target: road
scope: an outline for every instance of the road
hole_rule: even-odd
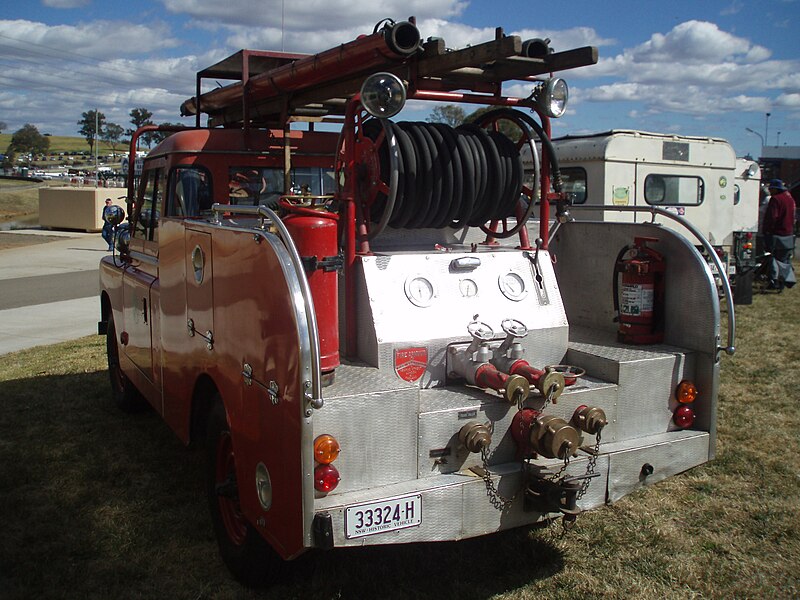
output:
[[[0,250],[0,355],[32,347],[56,343],[97,333],[99,315],[99,296],[98,267],[100,259],[106,255],[104,242],[99,234],[47,232],[36,230],[17,230],[3,235],[47,236],[48,242],[16,246]]]

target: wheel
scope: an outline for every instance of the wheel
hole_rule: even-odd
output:
[[[507,238],[517,234],[531,216],[539,198],[539,189],[541,170],[534,134],[541,140],[543,136],[531,126],[536,124],[526,115],[516,110],[498,109],[484,114],[478,122],[479,126],[495,134],[495,138],[511,157],[511,172],[507,180],[510,184],[504,192],[503,209],[500,213],[506,215],[514,213],[514,207],[518,200],[517,193],[521,189],[521,196],[526,197],[527,206],[516,214],[516,223],[513,227],[508,224],[506,218],[496,219],[492,227],[480,226],[484,233],[496,238]],[[532,172],[526,173],[518,153],[526,145],[530,153]],[[507,125],[506,129],[513,128],[511,134],[513,139],[504,134],[500,135],[503,125]],[[496,225],[502,225],[501,231],[496,231]],[[514,147],[509,149],[509,144]]]
[[[253,587],[262,587],[275,581],[284,562],[246,519],[241,511],[235,464],[235,456],[230,429],[221,399],[218,394],[208,418],[206,434],[206,473],[207,495],[212,521],[221,557],[229,571],[243,584]]]
[[[119,349],[113,315],[110,315],[107,328],[106,343],[108,367],[112,392],[112,397],[116,405],[125,412],[138,412],[146,408],[147,403],[136,388],[123,372],[120,366]]]

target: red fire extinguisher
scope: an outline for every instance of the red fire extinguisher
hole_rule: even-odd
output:
[[[635,237],[633,245],[625,246],[619,253],[615,262],[613,288],[615,321],[619,323],[618,338],[620,342],[634,344],[654,344],[663,342],[664,334],[664,302],[665,290],[664,279],[666,264],[663,255],[650,248],[645,244],[659,242],[657,238]]]
[[[343,258],[339,255],[338,246],[337,225],[338,215],[327,210],[324,206],[314,207],[300,206],[281,200],[280,207],[288,213],[282,219],[294,242],[304,264],[314,305],[319,335],[321,372],[331,374],[340,363],[339,350],[338,305],[338,274],[343,264]]]

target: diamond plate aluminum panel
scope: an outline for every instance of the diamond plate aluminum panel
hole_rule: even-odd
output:
[[[334,547],[459,540],[534,523],[544,518],[540,513],[522,511],[522,499],[517,499],[509,509],[502,511],[496,510],[489,504],[483,479],[472,474],[450,474],[373,490],[370,494],[354,493],[316,500],[315,510],[328,512],[332,516]],[[419,526],[351,539],[346,538],[344,532],[344,511],[346,506],[374,499],[389,499],[412,493],[422,493],[422,522]],[[499,466],[495,475],[495,484],[504,495],[514,495],[522,484],[522,473],[518,464]]]
[[[419,397],[420,389],[401,380],[383,375],[374,368],[343,365],[336,370],[336,382],[323,390],[325,403],[322,409],[315,411],[313,421],[314,437],[326,433],[333,435],[340,443],[342,450],[335,464],[342,478],[336,493],[385,485],[416,478]]]
[[[615,341],[599,342],[609,334],[577,328],[572,334],[578,339],[592,341],[571,341],[566,361],[587,368],[587,372],[606,380],[617,383],[619,387],[619,398],[616,410],[616,439],[648,436],[673,429],[672,416],[677,403],[673,396],[677,386],[684,378],[695,379],[696,353],[687,353],[677,348],[664,345],[636,347],[622,344]]]
[[[523,321],[531,333],[522,340],[526,358],[533,364],[545,365],[559,362],[565,354],[568,340],[568,325],[549,254],[540,251],[538,265],[542,283],[537,282],[532,264],[520,251],[498,250],[486,252],[401,253],[360,257],[358,284],[358,354],[360,359],[385,371],[392,370],[393,350],[400,347],[426,346],[429,352],[429,368],[421,383],[428,388],[445,382],[444,350],[449,343],[471,341],[465,328],[476,316],[494,329],[498,345],[505,336],[500,323],[507,318]],[[456,268],[454,262],[460,259],[474,261],[474,268]],[[546,290],[547,301],[537,292],[537,288]]]
[[[656,436],[647,440],[638,440],[640,446],[620,449],[610,448],[609,463],[608,500],[613,502],[646,485],[650,485],[704,463],[708,460],[710,445],[710,437],[708,433],[692,431],[682,431]],[[645,476],[642,469],[645,464],[652,466],[652,474]]]
[[[479,453],[471,453],[459,442],[458,435],[461,428],[471,422],[491,425],[492,437],[489,455],[489,464],[500,464],[513,461],[517,447],[508,431],[518,408],[497,397],[481,392],[467,396],[454,390],[439,389],[423,391],[423,405],[430,410],[419,415],[418,477],[423,478],[462,470],[483,464]]]
[[[653,249],[663,254],[666,261],[665,286],[665,342],[672,345],[715,355],[720,328],[720,309],[716,285],[706,262],[689,241],[675,232],[653,224],[635,224],[584,222],[575,221],[561,226],[551,242],[550,250],[557,257],[556,270],[565,308],[571,325],[615,332],[617,327],[613,320],[612,282],[615,258],[622,247],[633,243],[634,236],[657,237],[660,241],[651,245]]]

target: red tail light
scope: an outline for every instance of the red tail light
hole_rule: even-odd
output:
[[[314,485],[315,489],[326,494],[336,488],[340,480],[340,476],[338,470],[330,464],[325,465],[319,465],[315,468],[314,475]]]
[[[680,405],[675,411],[673,417],[674,424],[683,429],[689,428],[693,425],[695,418],[695,413],[688,405]]]

